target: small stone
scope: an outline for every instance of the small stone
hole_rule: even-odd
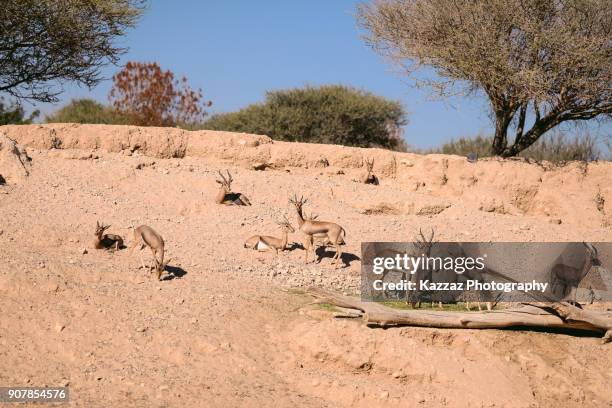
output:
[[[60,382],[63,387],[68,387],[70,385],[70,381],[67,379],[62,379],[64,380],[60,380],[62,381]]]
[[[161,385],[157,388],[161,391],[165,391],[169,390],[169,387],[166,385]]]
[[[46,266],[44,262],[40,261],[42,262],[39,262],[38,266],[41,268],[45,268],[45,266]]]
[[[81,251],[81,252],[83,255],[88,253],[88,250],[85,248],[84,247]]]
[[[314,380],[313,380],[311,384],[312,384],[313,387],[318,387],[320,385],[320,381],[316,379]]]
[[[146,331],[147,329],[147,327],[141,326],[143,327],[138,327],[136,330],[136,331],[141,333]]]
[[[55,282],[51,282],[46,286],[47,292],[53,293],[51,292],[57,292],[59,289],[59,285]]]
[[[554,219],[550,219],[549,221],[551,224],[555,224],[559,225],[562,224],[562,220],[557,218],[552,218]]]
[[[65,325],[61,324],[59,324],[59,323],[55,325],[55,329],[58,333],[63,331],[65,329]]]
[[[380,399],[387,399],[389,396],[389,392],[387,391],[382,391],[379,395]]]
[[[396,371],[392,373],[392,377],[398,379],[396,378],[400,378],[402,375],[400,371]]]

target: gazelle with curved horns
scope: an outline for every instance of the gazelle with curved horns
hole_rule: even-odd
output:
[[[244,248],[251,248],[260,251],[264,251],[275,250],[276,254],[286,249],[288,241],[288,234],[296,231],[284,215],[282,220],[274,220],[281,227],[282,233],[282,237],[278,238],[270,236],[253,235],[244,244]]]
[[[373,173],[374,160],[373,158],[371,159],[366,159],[365,161],[367,168],[367,174],[365,174],[362,178],[362,183],[366,184],[379,185],[379,180],[377,176]]]
[[[165,243],[161,235],[159,234],[150,227],[146,225],[141,225],[136,228],[130,227],[134,229],[134,238],[129,249],[129,255],[132,255],[134,249],[138,246],[140,247],[140,258],[143,269],[146,269],[142,255],[142,251],[145,247],[149,247],[151,249],[154,260],[154,269],[157,273],[157,279],[160,280],[162,274],[170,260],[170,258],[164,262],[164,251]],[[149,265],[149,270],[152,268]]]
[[[332,264],[337,264],[341,259],[342,251],[340,246],[344,241],[346,233],[343,227],[335,223],[315,220],[313,219],[305,219],[303,211],[303,205],[308,201],[301,196],[299,200],[296,194],[288,201],[295,206],[299,230],[306,236],[303,242],[305,250],[305,262],[308,263],[308,252],[313,251],[313,262],[315,257],[314,244],[314,238],[326,238],[328,243],[335,247],[336,253],[332,259]]]
[[[114,248],[115,252],[123,248],[123,239],[121,236],[114,234],[103,234],[111,225],[105,225],[97,221],[95,232],[94,249],[110,249]]]
[[[231,185],[233,178],[228,170],[226,170],[227,174],[227,178],[219,170],[218,172],[220,179],[215,180],[218,184],[222,184],[215,198],[215,202],[218,204],[231,205],[237,205],[250,206],[251,204],[248,198],[244,195],[240,193],[235,193],[231,191]]]

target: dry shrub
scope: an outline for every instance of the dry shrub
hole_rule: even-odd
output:
[[[203,100],[203,94],[201,89],[195,90],[189,86],[187,78],[183,76],[178,81],[171,70],[163,71],[157,63],[128,62],[125,67],[113,77],[114,84],[109,95],[112,104],[117,111],[132,118],[132,124],[144,126],[182,126],[191,128],[201,123],[206,115],[205,108],[211,106],[212,102]]]

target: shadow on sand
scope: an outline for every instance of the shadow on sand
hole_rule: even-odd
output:
[[[175,266],[167,265],[166,265],[165,271],[169,273],[168,274],[160,280],[164,281],[171,280],[178,278],[181,278],[188,273],[183,268]]]

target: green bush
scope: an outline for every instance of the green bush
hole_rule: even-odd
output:
[[[45,122],[50,123],[70,123],[93,124],[124,124],[122,125],[133,124],[129,116],[120,113],[110,106],[106,106],[100,103],[90,99],[80,99],[74,100],[51,115],[45,117]]]
[[[602,147],[598,144],[598,139],[587,132],[579,134],[572,138],[561,132],[557,132],[544,136],[519,155],[523,157],[540,161],[544,160],[552,162],[607,160],[612,159],[610,146],[610,142],[605,140]],[[492,137],[479,135],[474,138],[462,138],[454,139],[438,148],[429,150],[425,153],[434,153],[464,155],[474,152],[480,157],[492,156],[491,149]]]
[[[25,112],[23,108],[20,104],[16,103],[6,104],[4,98],[0,97],[0,125],[15,124],[31,124],[35,118],[39,115],[38,109],[31,113],[29,117],[25,117]]]
[[[480,157],[484,157],[491,156],[491,149],[492,137],[482,136],[484,135],[479,135],[474,138],[462,138],[454,139],[442,145],[441,147],[432,149],[425,153],[435,153],[464,156],[470,153],[476,153]]]
[[[397,150],[406,150],[406,145],[401,135],[401,127],[407,123],[405,111],[401,103],[346,86],[336,85],[300,88],[268,92],[263,103],[253,104],[236,112],[213,115],[201,127],[205,129],[264,134],[277,140],[333,144],[364,147],[382,147]]]

